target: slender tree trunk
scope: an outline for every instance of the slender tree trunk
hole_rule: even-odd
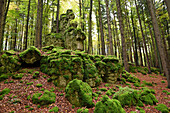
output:
[[[92,51],[92,12],[93,0],[90,0],[90,6],[89,19],[89,30],[88,43],[88,52],[89,54],[93,54]]]
[[[124,34],[124,31],[123,27],[124,29],[123,25],[122,14],[121,9],[120,0],[116,0],[117,9],[118,13],[117,11],[118,15],[120,28],[121,34],[121,38],[123,53],[123,59],[126,72],[127,71],[129,71],[129,68],[127,60],[126,46]]]
[[[156,49],[155,44],[153,37],[153,35],[151,29],[150,24],[148,24],[149,30],[151,36],[152,44],[154,52],[155,60],[155,67],[158,67],[159,63],[158,65],[158,58]]]
[[[7,31],[5,44],[5,50],[7,50],[7,47],[9,35],[9,24],[7,27]]]
[[[16,23],[18,23],[18,19],[16,19],[15,34],[15,36],[13,45],[13,49],[16,50],[17,46],[16,48],[17,35],[18,33],[17,32],[17,28],[18,24]]]
[[[140,63],[142,67],[143,65],[143,59],[141,49],[141,45],[140,40],[138,34],[138,30],[137,32],[138,44],[139,51],[140,59]]]
[[[163,68],[164,71],[167,78],[168,84],[168,88],[170,88],[170,62],[169,58],[166,60],[168,61],[166,61],[164,49],[161,39],[161,34],[159,28],[158,22],[156,18],[156,14],[155,14],[153,5],[151,0],[147,0],[148,7],[150,12],[153,26],[155,35],[156,41],[158,45],[159,53],[160,51],[161,60]]]
[[[102,51],[102,55],[106,55],[105,50],[105,43],[104,39],[103,26],[102,16],[100,4],[100,0],[98,0],[99,10],[99,16],[100,30],[101,44]]]
[[[133,30],[134,38],[135,49],[134,50],[135,64],[137,66],[139,66],[138,58],[137,45],[136,31],[134,23],[134,18],[132,13],[133,13],[131,9],[131,18]]]
[[[80,26],[82,26],[82,19],[81,21],[82,17],[81,19],[82,15],[82,5],[81,0],[79,0],[79,10],[80,22]]]
[[[168,13],[170,18],[170,1],[168,0],[164,0],[167,7]]]
[[[60,0],[58,0],[57,9],[57,14],[55,15],[57,15],[56,19],[57,23],[56,28],[57,26],[56,31],[58,34],[59,32],[59,14],[60,4]]]
[[[28,7],[27,21],[26,24],[26,29],[24,41],[25,44],[23,45],[25,45],[24,50],[28,49],[27,48],[27,42],[28,38],[27,40],[28,34],[28,28],[29,20],[30,16],[29,18],[30,10],[30,6],[31,0],[29,0]]]
[[[97,47],[98,51],[97,49],[97,54],[101,55],[100,54],[100,35],[99,28],[100,30],[99,25],[98,13],[97,8],[95,12],[96,18],[96,22],[97,28],[98,38]]]
[[[1,0],[0,3],[0,54],[2,52],[3,48],[3,38],[4,24],[5,12],[6,6],[6,2],[8,1],[4,0]]]
[[[147,49],[146,45],[146,41],[144,40],[146,40],[144,35],[141,21],[139,12],[137,2],[136,4],[136,0],[135,1],[135,3],[138,17],[141,31],[143,39],[144,48],[146,53],[146,58],[147,62],[148,66],[147,64],[148,68],[148,72],[150,75],[151,72],[150,63]]]
[[[36,47],[38,47],[40,49],[42,46],[42,24],[43,10],[43,0],[38,0],[37,16],[36,30]]]
[[[108,29],[109,38],[110,50],[110,54],[113,55],[113,48],[112,35],[111,29],[110,18],[110,11],[108,6],[109,6],[108,0],[105,0],[106,6],[107,19]]]

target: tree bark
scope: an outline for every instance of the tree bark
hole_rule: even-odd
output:
[[[124,32],[124,31],[123,27],[124,29],[123,25],[122,14],[121,9],[120,0],[116,0],[117,9],[118,13],[117,11],[118,16],[120,29],[121,33],[121,38],[123,53],[123,60],[125,68],[125,70],[129,72],[129,68],[127,59],[126,46]]]
[[[5,14],[6,4],[7,0],[1,0],[0,3],[0,54],[2,52],[3,48],[3,36],[4,26],[4,22]]]
[[[167,7],[167,10],[170,18],[170,1],[168,0],[164,0]]]
[[[140,16],[137,3],[136,4],[136,0],[135,1],[135,3],[138,17],[139,22],[142,35],[144,47],[146,54],[145,52],[146,56],[147,63],[148,69],[148,74],[151,74],[151,71],[149,58],[147,49],[146,44],[146,40],[145,42],[146,38],[145,40],[145,34],[144,36],[142,25]]]
[[[168,84],[168,88],[170,88],[170,63],[169,58],[166,60],[168,61],[166,61],[164,49],[161,39],[161,34],[160,32],[158,23],[155,12],[154,13],[154,8],[151,0],[147,0],[148,7],[150,12],[151,17],[154,30],[156,41],[158,45],[158,49],[161,57],[161,61],[162,63],[163,69],[167,78]]]
[[[42,24],[43,10],[43,0],[38,0],[37,16],[36,30],[36,47],[40,49],[42,46]]]
[[[113,55],[113,47],[112,34],[111,30],[110,17],[110,11],[108,6],[109,6],[108,0],[105,0],[106,6],[107,22],[108,26],[108,28],[109,40],[110,50],[110,54]]]
[[[55,15],[57,15],[56,19],[57,23],[56,28],[57,26],[56,31],[58,34],[59,32],[59,11],[60,7],[59,9],[60,5],[60,0],[58,0],[57,9],[57,14]]]
[[[24,42],[24,46],[25,44],[24,50],[28,49],[27,48],[27,44],[28,30],[29,19],[30,11],[30,6],[31,0],[29,0],[28,7],[28,12],[27,17],[26,28]]]
[[[139,66],[138,58],[137,45],[136,31],[134,23],[134,18],[133,13],[131,8],[131,18],[133,30],[134,40],[135,47],[134,51],[135,65],[138,66]]]
[[[89,30],[88,43],[88,52],[89,54],[93,54],[92,49],[92,10],[93,0],[90,0],[90,6],[89,19]]]
[[[101,45],[102,51],[102,55],[106,55],[105,50],[105,43],[104,39],[103,26],[102,16],[100,4],[100,0],[98,0],[99,10],[99,18],[100,28],[100,32],[101,36],[100,34],[101,38]]]

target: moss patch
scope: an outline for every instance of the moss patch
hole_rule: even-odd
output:
[[[125,113],[125,111],[122,107],[119,101],[115,99],[110,99],[108,96],[104,95],[102,99],[102,101],[97,102],[95,108],[94,113],[108,113],[106,112],[111,113]]]

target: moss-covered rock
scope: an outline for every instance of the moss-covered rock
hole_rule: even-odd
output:
[[[9,78],[9,74],[3,74],[1,75],[0,76],[0,82]]]
[[[168,107],[164,104],[159,104],[154,108],[162,112],[163,113],[169,113],[170,111]]]
[[[110,99],[108,96],[104,95],[102,99],[102,101],[97,102],[95,108],[94,113],[125,113],[125,111],[122,107],[119,101],[115,99]]]
[[[32,99],[32,100],[34,104],[46,105],[54,103],[55,101],[56,96],[55,93],[51,92],[47,90],[45,90],[43,94],[41,93],[37,93],[33,94]]]
[[[82,80],[73,79],[75,80],[70,81],[66,87],[65,89],[66,97],[69,101],[69,102],[77,107],[82,107],[86,106],[89,107],[93,107],[94,105],[94,103],[92,101],[92,90],[90,86],[86,83],[81,81]]]
[[[19,56],[22,60],[24,63],[29,64],[35,64],[33,63],[37,62],[41,60],[41,54],[40,49],[39,51],[36,47],[32,46],[31,47],[24,51],[19,54]]]
[[[13,55],[4,53],[4,54],[0,56],[0,74],[3,73],[11,73],[16,71],[20,69],[21,65],[21,63],[19,61],[19,57],[17,55]]]
[[[11,77],[14,79],[23,79],[21,78],[25,75],[22,73],[17,73],[19,74],[15,74]]]
[[[117,92],[113,95],[113,99],[118,99],[121,103],[122,106],[128,105],[129,106],[134,106],[132,105],[137,106],[135,105],[139,106],[143,106],[143,104],[141,100],[140,101],[139,92],[136,90],[132,89],[128,87],[123,88],[121,87],[120,87],[118,92]]]
[[[59,110],[59,108],[58,107],[54,107],[48,111],[51,112],[57,113]]]

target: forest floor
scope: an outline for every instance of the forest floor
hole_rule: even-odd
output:
[[[29,113],[27,112],[36,113],[48,113],[50,109],[51,109],[56,106],[59,108],[59,113],[76,113],[77,109],[81,108],[79,107],[75,107],[71,104],[69,102],[65,97],[64,88],[60,88],[56,87],[55,86],[52,82],[46,82],[49,77],[49,76],[45,74],[40,72],[40,77],[36,79],[33,79],[32,74],[33,73],[24,73],[24,77],[23,78],[18,80],[14,79],[11,77],[5,81],[1,81],[0,84],[0,90],[1,92],[4,88],[8,88],[11,89],[10,93],[4,96],[4,97],[0,102],[0,113],[7,113],[11,112],[16,113]],[[150,82],[154,85],[152,86],[144,86],[154,89],[156,93],[155,95],[159,102],[157,104],[163,103],[164,104],[169,107],[170,107],[170,95],[166,95],[168,94],[163,91],[165,90],[170,93],[170,89],[166,88],[167,84],[166,77],[160,75],[152,74],[143,75],[140,73],[132,73],[130,74],[134,75],[141,80],[141,82],[145,80],[145,81]],[[56,95],[56,102],[47,106],[36,106],[38,105],[32,103],[31,99],[27,99],[28,96],[33,94],[37,92],[44,92],[40,90],[43,88],[46,89],[53,91]],[[109,88],[104,85],[107,83],[103,83],[97,88],[93,88],[93,93],[101,88],[105,88],[107,89],[115,87],[118,91],[119,90],[118,86],[126,87],[128,85],[118,83],[114,84],[109,84]],[[144,103],[144,107],[140,107],[143,108],[146,112],[147,113],[159,113],[161,112],[153,108],[157,105],[150,106],[152,105],[145,105]],[[130,111],[135,111],[138,113],[140,112],[134,108],[137,106],[133,106],[131,107],[125,106],[124,108],[127,113],[130,113]],[[104,96],[106,92],[102,92],[101,96],[100,94],[97,100],[93,98],[93,101],[96,105],[96,102],[100,101],[102,97],[103,94]],[[126,82],[132,85],[130,86],[135,89],[140,89],[143,87],[135,87],[132,83]],[[89,109],[89,113],[93,113],[95,107]],[[42,87],[36,87],[36,84],[42,84]],[[39,70],[39,68],[34,68],[34,72]],[[162,81],[166,81],[163,84]],[[112,98],[112,95],[108,97]]]

